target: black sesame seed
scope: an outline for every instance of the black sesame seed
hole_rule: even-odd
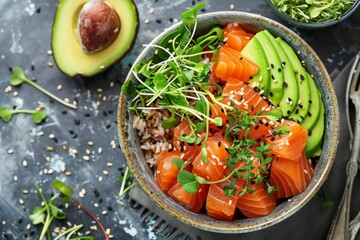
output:
[[[305,80],[305,78],[301,73],[300,76],[301,81]]]
[[[187,136],[184,132],[184,134],[182,134],[182,137],[186,137]]]
[[[151,116],[147,119],[151,121],[153,118],[153,116]]]
[[[271,77],[274,81],[275,79],[275,78],[272,74]]]
[[[221,141],[218,141],[218,147],[222,146],[221,145]]]
[[[271,63],[270,67],[271,65],[271,68],[274,68],[274,64]]]
[[[308,112],[308,116],[311,117],[312,116],[311,112]]]
[[[292,112],[289,110],[287,110],[287,114],[290,114]]]
[[[254,129],[256,130],[259,129],[260,126],[259,125],[255,125]]]
[[[243,57],[240,57],[240,60],[243,60]]]
[[[289,86],[288,85],[285,81],[284,84],[283,84],[285,88]]]
[[[250,76],[249,78],[250,80],[253,79],[253,76]]]
[[[278,68],[278,72],[281,72],[282,71],[281,68]]]
[[[299,108],[295,109],[295,114],[298,114],[299,113],[299,109],[297,109]]]
[[[163,22],[159,19],[156,19],[156,23],[161,24]]]
[[[310,105],[312,102],[310,99],[309,101]]]
[[[308,136],[311,136],[312,132],[310,131],[308,131]]]
[[[76,125],[80,125],[80,120],[78,119],[74,119],[74,124]]]
[[[181,147],[183,147],[185,143],[184,141],[181,141],[180,144]]]
[[[269,140],[274,141],[275,139],[275,137],[273,137]]]
[[[282,67],[283,67],[287,64],[284,62],[281,63]]]
[[[96,188],[94,191],[94,195],[96,198],[100,196],[100,194]]]
[[[299,104],[299,107],[302,108],[303,108],[303,105]]]
[[[271,92],[269,93],[270,97],[273,97],[273,93]]]
[[[221,109],[221,112],[224,113],[224,109]]]

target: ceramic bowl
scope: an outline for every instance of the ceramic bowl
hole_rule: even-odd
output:
[[[120,143],[128,165],[133,173],[137,181],[150,198],[168,213],[180,220],[194,227],[201,229],[215,232],[230,233],[239,233],[255,231],[268,227],[282,221],[292,215],[304,206],[318,191],[324,182],[332,166],[335,157],[339,134],[339,120],[337,102],[333,87],[329,76],[322,62],[311,47],[295,33],[284,26],[274,21],[259,15],[241,12],[214,12],[199,16],[198,28],[200,32],[207,29],[214,25],[225,25],[230,22],[237,22],[246,30],[254,33],[260,30],[265,29],[269,30],[273,35],[282,37],[288,43],[300,54],[300,58],[307,62],[307,70],[312,74],[321,93],[326,107],[326,124],[321,156],[315,168],[315,172],[314,176],[306,190],[299,195],[292,197],[290,201],[285,201],[279,205],[270,215],[258,218],[238,219],[231,222],[216,220],[203,214],[190,212],[174,201],[160,189],[154,177],[153,171],[145,161],[143,152],[140,148],[139,138],[135,129],[132,128],[133,113],[129,111],[130,101],[123,93],[120,96],[118,110],[118,127]],[[152,57],[154,53],[154,48],[146,47],[134,62],[133,66],[143,61]],[[178,24],[169,28],[153,40],[150,45],[158,43],[160,39],[170,32],[175,30],[179,26]],[[130,73],[127,77],[126,81],[136,81]]]
[[[273,10],[282,18],[289,23],[293,25],[301,28],[310,29],[317,29],[326,27],[334,25],[346,19],[354,13],[360,4],[360,0],[355,1],[355,2],[350,9],[345,12],[339,19],[334,20],[330,20],[322,22],[308,22],[298,21],[292,18],[288,15],[285,13],[280,11],[277,7],[273,5],[271,0],[267,0],[267,1]]]

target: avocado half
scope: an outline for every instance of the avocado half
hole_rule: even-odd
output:
[[[60,0],[57,7],[52,28],[52,38],[51,43],[54,60],[59,69],[66,74],[72,77],[77,75],[88,76],[93,76],[103,71],[120,59],[130,48],[135,37],[138,23],[136,5],[130,0],[106,0],[105,2],[111,6],[119,16],[121,24],[121,29],[116,39],[107,48],[95,53],[86,53],[83,49],[78,34],[78,17],[83,5],[89,0]]]

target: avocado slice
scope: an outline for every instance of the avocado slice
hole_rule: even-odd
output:
[[[308,131],[313,129],[313,128],[317,122],[318,118],[320,114],[320,108],[321,100],[322,102],[321,96],[313,79],[310,75],[311,74],[307,73],[307,79],[309,80],[310,94],[310,99],[311,97],[308,114],[305,118],[301,123],[301,126]]]
[[[305,152],[307,156],[308,157],[312,156],[318,151],[321,146],[324,131],[325,127],[325,110],[323,102],[321,100],[320,105],[320,110],[318,119],[315,126],[310,130],[308,131],[309,135],[306,141]]]
[[[269,95],[270,87],[270,74],[268,70],[267,69],[269,65],[263,49],[258,39],[253,37],[248,43],[241,51],[241,53],[243,57],[254,63],[258,65],[259,69],[258,73],[253,76],[252,77],[249,82],[253,85],[257,86],[263,93],[266,97],[267,96]]]
[[[275,48],[272,44],[266,33],[267,29],[259,32],[254,36],[260,43],[262,47],[268,62],[267,68],[270,72],[270,89],[268,97],[270,99],[273,106],[277,107],[283,95],[283,84],[284,80],[283,78],[283,74],[281,70],[278,69],[282,69],[280,59],[278,54]]]
[[[297,105],[299,97],[298,90],[298,86],[292,64],[289,60],[288,57],[283,49],[280,45],[278,41],[267,31],[265,31],[266,35],[267,35],[278,54],[281,62],[281,68],[278,69],[279,72],[282,71],[284,76],[283,91],[283,95],[279,103],[279,106],[283,113],[283,116],[286,117],[290,115],[293,112]]]
[[[285,52],[286,52],[291,63],[298,83],[299,99],[296,107],[289,117],[291,119],[299,123],[300,123],[304,120],[308,113],[310,102],[309,104],[310,98],[310,94],[309,81],[307,76],[307,72],[301,63],[298,57],[290,45],[288,45],[285,41],[278,37],[276,39]]]
[[[137,10],[132,0],[107,0],[104,2],[112,7],[119,16],[121,25],[119,34],[115,40],[106,48],[98,52],[92,53],[86,53],[81,46],[77,28],[79,14],[83,6],[89,0],[60,0],[57,7],[52,28],[52,42],[51,42],[54,60],[59,69],[66,74],[70,76],[80,75],[87,76],[92,76],[102,72],[122,57],[130,48],[136,34],[138,22],[137,17]]]

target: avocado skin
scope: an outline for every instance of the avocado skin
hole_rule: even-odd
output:
[[[249,82],[254,86],[258,87],[266,97],[267,96],[269,95],[270,87],[270,73],[267,69],[269,65],[263,49],[258,39],[253,37],[248,43],[242,50],[241,53],[244,57],[245,58],[253,62],[259,66],[259,70],[257,74],[255,74]]]
[[[271,42],[277,53],[278,53],[281,64],[281,68],[278,69],[278,71],[283,73],[283,78],[284,80],[282,92],[283,91],[282,97],[279,103],[279,106],[283,113],[283,116],[286,117],[290,115],[294,110],[296,108],[299,97],[298,94],[298,86],[293,68],[293,67],[285,52],[278,42],[271,34],[271,33],[266,30],[263,30]]]
[[[323,103],[321,100],[320,105],[320,110],[318,119],[315,126],[309,131],[309,135],[306,142],[305,151],[305,152],[308,158],[314,155],[318,151],[321,146],[323,136],[325,127],[325,108]]]
[[[283,94],[283,84],[284,80],[282,71],[279,72],[278,69],[281,69],[281,62],[275,48],[272,44],[265,31],[267,31],[263,30],[255,34],[254,38],[260,42],[268,62],[268,65],[266,69],[268,69],[270,73],[270,88],[268,97],[273,105],[277,107],[282,98]]]
[[[79,0],[75,1],[69,0],[60,0],[57,7],[52,28],[51,44],[54,61],[60,71],[71,77],[79,75],[87,77],[96,75],[104,71],[123,57],[129,51],[133,44],[138,28],[138,14],[136,6],[132,0],[106,0],[105,2],[112,6],[118,15],[121,21],[121,28],[118,36],[112,44],[106,48],[96,53],[86,53],[82,48],[76,28],[79,14],[82,7],[88,0]]]

